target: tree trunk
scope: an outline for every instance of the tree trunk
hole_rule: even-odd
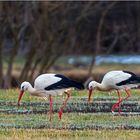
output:
[[[96,42],[96,47],[95,52],[92,58],[92,59],[88,72],[88,76],[91,76],[92,75],[92,71],[95,64],[95,61],[96,57],[100,52],[100,46],[101,48],[100,44],[101,36],[101,32],[104,21],[105,18],[110,9],[116,4],[116,2],[112,2],[111,4],[106,7],[106,8],[102,13],[101,17],[99,21],[99,24],[97,29]]]
[[[52,66],[53,66],[56,61],[61,55],[57,54],[59,55],[54,56],[46,66],[44,69],[45,71],[43,72],[47,72],[51,67]]]
[[[12,72],[14,59],[16,56],[18,50],[19,44],[17,37],[16,39],[16,34],[15,37],[15,43],[13,44],[15,44],[13,48],[12,49],[12,50],[9,60],[7,71],[5,77],[4,84],[4,88],[10,88],[11,86],[11,82]]]
[[[34,63],[33,68],[32,66],[31,72],[29,78],[32,82],[35,72],[35,71],[37,67],[41,60],[41,58],[37,58],[35,62]]]
[[[36,48],[31,47],[33,48],[30,49],[30,53],[29,51],[27,58],[26,56],[26,61],[23,68],[19,77],[19,80],[22,81],[26,79],[31,68],[31,66],[33,62],[34,57],[36,53]]]
[[[2,59],[3,61],[2,56],[2,43],[0,43],[0,88],[2,88],[3,84],[3,64]]]

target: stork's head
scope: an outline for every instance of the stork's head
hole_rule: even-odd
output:
[[[22,83],[20,87],[20,92],[18,100],[18,105],[20,105],[20,101],[23,95],[24,91],[28,90],[31,86],[32,85],[28,82],[26,81]]]
[[[88,102],[90,102],[91,95],[93,90],[96,89],[97,85],[97,82],[95,81],[91,81],[88,85],[89,94],[88,98]]]

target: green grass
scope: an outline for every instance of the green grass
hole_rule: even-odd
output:
[[[16,139],[25,140],[23,139],[29,140],[33,139],[50,140],[56,139],[58,140],[77,139],[101,140],[99,139],[110,140],[134,140],[132,139],[139,140],[140,138],[140,131],[135,129],[140,128],[140,115],[134,116],[118,116],[120,115],[115,116],[110,113],[100,113],[102,112],[97,113],[93,112],[94,113],[80,113],[74,112],[68,113],[64,113],[61,121],[59,120],[58,113],[59,109],[56,113],[53,113],[53,117],[52,124],[50,124],[49,119],[49,112],[44,113],[40,114],[29,113],[25,114],[9,113],[4,113],[0,112],[0,135],[1,139],[5,140],[9,139],[10,140],[18,140]],[[31,103],[49,103],[49,101],[41,98],[31,96],[27,92],[23,97],[21,103],[21,107],[17,107],[17,99],[19,94],[19,90],[0,90],[0,100],[1,106],[0,110],[12,109],[13,110],[24,111],[28,110],[46,108],[40,104],[33,106],[25,106],[26,104]],[[101,98],[112,99],[117,99],[117,93],[113,93],[109,94],[105,92],[94,92],[94,99],[100,101]],[[87,91],[73,91],[72,96],[70,102],[80,102],[83,100],[74,99],[77,97],[87,97]],[[140,98],[139,90],[132,90],[132,96],[127,100],[138,102]],[[57,102],[61,98],[57,97],[53,97],[53,101]],[[124,130],[124,128],[127,129],[129,130]],[[122,94],[125,96],[125,93]],[[24,105],[22,104],[27,103]]]
[[[92,113],[94,114],[89,113],[83,114],[85,113],[64,113],[63,115],[63,119],[60,121],[57,113],[54,113],[53,116],[52,125],[50,126],[49,118],[49,114],[6,114],[8,115],[0,113],[0,128],[27,128],[32,129],[47,128],[66,129],[76,130],[93,129],[122,129],[126,127],[127,126],[131,127],[132,126],[135,128],[140,127],[140,117],[138,116],[113,116],[110,112],[109,114],[103,113]]]

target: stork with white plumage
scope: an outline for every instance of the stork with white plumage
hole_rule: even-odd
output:
[[[119,114],[121,112],[120,105],[121,103],[129,97],[131,96],[130,88],[131,90],[131,88],[135,88],[139,86],[140,84],[140,76],[138,76],[131,72],[127,71],[123,71],[119,70],[120,71],[111,71],[105,74],[101,83],[95,82],[97,81],[92,81],[88,84],[88,88],[89,92],[88,102],[90,102],[91,95],[93,90],[96,89],[100,91],[107,91],[116,90],[118,94],[118,102],[113,105],[112,108],[112,113],[114,113],[114,111],[118,106],[118,110]],[[127,96],[125,98],[121,98],[120,91],[121,91],[124,90],[126,92]]]
[[[60,110],[59,113],[59,115],[60,119],[61,119],[64,107],[65,107],[68,100],[70,96],[72,89],[75,88],[79,90],[85,89],[84,88],[84,86],[80,83],[71,79],[68,78],[60,74],[42,74],[35,79],[34,83],[34,87],[28,82],[26,81],[21,84],[20,90],[20,94],[18,100],[18,105],[20,105],[20,101],[23,95],[24,91],[28,91],[32,96],[47,97],[49,97],[50,103],[50,122],[52,118],[52,96],[60,95],[61,94],[65,93],[67,96],[66,100],[64,101],[63,105]]]

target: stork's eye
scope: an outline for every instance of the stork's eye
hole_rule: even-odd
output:
[[[22,86],[22,90],[24,90],[24,86]]]
[[[89,89],[92,89],[92,86],[90,86]]]

